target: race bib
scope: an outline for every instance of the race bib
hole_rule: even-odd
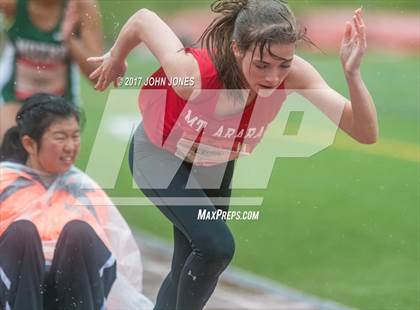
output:
[[[250,154],[247,150],[247,145],[239,143],[236,148],[236,150],[232,150],[224,148],[220,146],[215,146],[202,143],[197,143],[191,140],[185,138],[181,138],[177,144],[177,149],[175,155],[181,159],[199,166],[210,166],[224,163],[237,158],[240,156],[245,156]]]
[[[34,62],[30,60],[19,58],[16,65],[16,77],[15,92],[18,99],[23,100],[36,93],[43,92],[62,96],[65,94],[67,82],[67,66],[63,63],[50,63]]]

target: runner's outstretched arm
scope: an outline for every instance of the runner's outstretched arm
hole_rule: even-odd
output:
[[[124,75],[126,70],[126,65],[125,60],[132,49],[141,43],[144,43],[159,61],[168,78],[180,77],[181,78],[192,77],[196,82],[200,76],[198,64],[193,56],[184,51],[184,47],[180,40],[164,21],[162,21],[158,15],[147,9],[141,9],[130,18],[123,27],[115,43],[108,53],[102,56],[89,58],[88,61],[97,62],[101,64],[90,76],[92,80],[99,78],[95,88],[101,91],[105,90],[112,81],[117,87],[118,79]],[[188,99],[192,92],[194,87],[199,88],[199,83],[195,83],[195,86],[186,86],[174,87],[174,90],[183,98]]]

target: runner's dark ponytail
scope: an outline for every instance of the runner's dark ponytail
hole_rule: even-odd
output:
[[[26,100],[18,112],[16,118],[17,126],[10,128],[6,133],[0,151],[0,161],[11,161],[25,164],[27,160],[28,155],[21,142],[22,137],[26,135],[33,139],[37,144],[39,149],[42,144],[42,136],[53,123],[59,120],[74,117],[80,125],[81,114],[77,107],[69,103],[62,97],[42,93],[31,96]]]
[[[224,86],[229,89],[241,89],[244,85],[243,77],[237,64],[231,47],[233,34],[235,29],[235,23],[238,15],[244,8],[248,4],[248,0],[218,0],[212,3],[211,8],[212,12],[221,14],[222,16],[213,20],[213,21],[204,32],[200,38],[201,44],[207,48],[212,58]]]

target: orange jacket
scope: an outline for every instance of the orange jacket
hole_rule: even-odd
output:
[[[18,220],[25,219],[29,220],[36,225],[43,243],[44,253],[47,259],[52,259],[55,244],[65,224],[72,220],[81,220],[87,222],[95,231],[109,248],[109,243],[102,227],[108,222],[108,206],[112,204],[106,194],[93,182],[88,182],[84,175],[73,168],[62,175],[57,176],[51,181],[47,181],[48,176],[35,171],[25,166],[7,162],[0,164],[0,236],[10,224]]]
[[[110,310],[129,309],[150,309],[154,306],[142,293],[142,266],[140,254],[136,243],[127,224],[112,202],[99,186],[85,174],[74,167],[65,173],[52,178],[26,166],[9,162],[0,162],[0,236],[11,223],[17,220],[24,219],[32,221],[36,226],[40,234],[43,245],[44,256],[48,260],[52,260],[56,242],[65,224],[72,220],[81,220],[87,222],[104,242],[110,250],[117,262],[117,278],[107,299],[106,308]]]

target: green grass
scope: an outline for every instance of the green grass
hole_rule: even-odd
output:
[[[396,309],[398,305],[414,307],[417,271],[418,213],[413,196],[416,192],[416,164],[401,162],[390,165],[390,160],[378,157],[362,155],[345,151],[327,150],[309,159],[284,159],[278,160],[265,195],[265,201],[262,207],[262,219],[257,223],[233,223],[233,228],[239,230],[245,250],[237,255],[237,263],[244,268],[248,263],[252,270],[314,294],[336,300],[349,305],[368,309]],[[391,176],[398,176],[398,182]]]
[[[179,10],[185,9],[204,8],[208,8],[211,2],[204,0],[200,1],[194,0],[179,0],[175,1],[171,0],[162,1],[148,0],[144,1],[132,0],[99,0],[99,4],[101,9],[104,27],[104,32],[106,35],[105,39],[109,41],[113,41],[124,23],[132,15],[141,8],[147,8],[156,12],[163,16],[167,15]]]
[[[240,208],[244,210],[261,210],[260,220],[256,221],[233,221],[229,223],[236,238],[237,250],[233,264],[240,267],[318,296],[334,300],[353,307],[372,310],[419,309],[419,162],[389,157],[384,154],[363,154],[365,148],[380,148],[376,146],[355,146],[345,151],[333,146],[310,158],[289,158],[277,159],[267,190],[235,190],[234,196],[264,196],[264,204],[260,207]],[[418,59],[412,58],[400,58],[388,56],[368,55],[364,63],[363,74],[367,84],[376,100],[381,126],[381,144],[386,145],[391,141],[399,141],[414,145],[419,145],[418,117],[419,93]],[[143,229],[170,240],[172,228],[155,207],[120,207],[131,226]],[[82,84],[88,121],[84,134],[84,150],[79,162],[81,167],[85,167],[103,109],[107,94],[96,94],[87,84]],[[346,89],[338,60],[334,57],[319,55],[303,55],[315,65],[333,87],[346,94]],[[112,196],[140,196],[131,186],[127,165],[123,165],[116,188],[107,192]],[[148,75],[156,66],[144,60],[140,61],[132,57],[128,75]],[[346,136],[339,134],[336,143],[348,140]],[[135,105],[137,102],[120,102],[124,105]]]

